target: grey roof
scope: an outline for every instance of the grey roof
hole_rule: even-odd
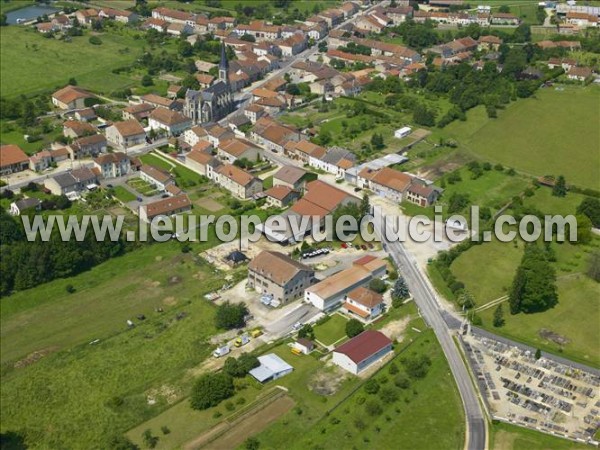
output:
[[[336,164],[343,159],[347,159],[351,161],[355,161],[355,155],[347,149],[335,146],[329,148],[326,154],[320,159],[323,161],[330,164]]]
[[[38,206],[42,203],[38,198],[32,197],[30,198],[26,198],[16,201],[15,204],[20,211],[23,211],[27,209],[34,208]]]
[[[346,170],[346,174],[352,176],[357,176],[358,173],[365,168],[369,168],[373,170],[377,170],[384,167],[388,167],[392,165],[404,163],[404,162],[409,161],[407,157],[397,154],[389,154],[371,161],[368,161],[358,166],[356,166]]]
[[[259,381],[263,382],[276,375],[293,370],[294,368],[274,353],[264,355],[257,357],[261,365],[250,371],[249,373]]]
[[[77,180],[70,174],[72,173],[64,173],[54,176],[53,178],[58,185],[63,188],[72,186],[76,184],[77,184]]]

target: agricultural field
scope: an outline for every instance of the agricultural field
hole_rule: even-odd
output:
[[[505,304],[505,325],[500,328],[492,328],[493,308],[486,309],[478,313],[482,319],[484,328],[550,352],[563,354],[567,357],[596,366],[600,366],[600,358],[597,351],[597,343],[600,339],[600,306],[597,301],[600,294],[600,286],[585,275],[588,259],[591,252],[600,248],[600,238],[595,236],[589,245],[573,245],[569,243],[551,244],[556,254],[556,262],[551,263],[556,271],[559,302],[557,306],[542,313],[510,315]],[[478,306],[507,295],[512,283],[513,277],[522,257],[524,244],[520,242],[504,243],[494,241],[470,248],[453,262],[451,269],[456,278],[465,284],[467,290],[472,293]],[[539,188],[532,197],[526,199],[526,203],[530,203],[546,214],[573,214],[583,196],[571,193],[564,198],[552,197],[548,188]]]
[[[30,28],[7,26],[0,30],[0,56],[3,62],[0,72],[2,80],[0,92],[2,96],[14,97],[20,95],[31,95],[64,87],[70,78],[74,77],[80,86],[105,94],[133,85],[135,81],[126,76],[113,74],[112,70],[132,63],[141,55],[145,44],[144,40],[135,38],[137,32],[124,30],[120,32],[109,31],[98,34],[103,44],[94,46],[88,41],[89,35],[73,37],[71,42],[45,38]]]
[[[600,89],[596,86],[581,87],[573,86],[565,86],[558,88],[539,89],[533,98],[524,99],[511,103],[505,110],[500,111],[497,119],[488,120],[483,107],[477,107],[467,113],[467,122],[454,122],[443,130],[446,135],[456,139],[461,147],[484,159],[494,163],[500,163],[533,176],[556,175],[564,175],[569,183],[585,188],[600,189],[600,154],[597,147],[600,137],[600,111],[597,106],[600,99]]]
[[[27,443],[39,448],[105,448],[107,439],[136,425],[142,419],[154,416],[187,393],[191,380],[184,377],[186,370],[197,365],[208,356],[211,347],[208,340],[216,331],[212,322],[214,307],[202,298],[203,294],[222,286],[223,276],[191,253],[182,254],[178,243],[151,245],[121,257],[115,258],[73,278],[57,280],[3,299],[1,315],[2,406],[2,431],[13,430],[25,432]],[[126,319],[135,320],[135,328],[127,330]],[[69,283],[76,290],[72,293],[67,293]],[[143,322],[135,318],[140,314],[146,315]],[[164,309],[162,313],[154,312],[157,307]],[[148,404],[148,394],[155,400]]]

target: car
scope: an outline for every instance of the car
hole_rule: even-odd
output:
[[[170,196],[168,194],[164,194],[160,196],[162,197],[160,198],[164,198],[162,199],[167,198]]]
[[[363,189],[359,187],[355,187],[354,190],[354,192],[359,192]]]
[[[140,202],[144,201],[143,200],[141,197],[137,197],[137,201]]]
[[[374,247],[373,243],[370,243],[370,241],[367,245],[369,249],[373,249]]]
[[[111,184],[107,184],[106,187],[110,189],[112,189],[114,186]]]
[[[297,322],[292,326],[293,330],[298,330],[302,328],[303,326],[304,325],[300,322]]]
[[[347,244],[344,242],[342,242],[341,245],[341,247],[345,249],[348,248],[348,244]]]
[[[364,244],[363,244],[359,247],[363,250],[367,250],[367,246]]]

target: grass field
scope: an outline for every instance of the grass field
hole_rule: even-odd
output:
[[[586,245],[573,245],[569,243],[553,244],[557,260],[552,263],[557,275],[559,302],[556,307],[541,313],[512,315],[508,314],[508,305],[504,306],[506,324],[500,328],[492,328],[493,307],[479,313],[483,321],[483,326],[503,335],[555,353],[562,353],[571,358],[596,366],[600,366],[600,356],[597,350],[597,344],[600,340],[600,306],[597,300],[600,296],[600,286],[585,275],[587,261],[592,250],[600,248],[600,238],[594,237],[591,243]],[[523,252],[523,242],[503,243],[495,241],[471,248],[456,259],[451,266],[451,270],[473,295],[478,307],[494,299],[507,295]],[[540,188],[535,191],[535,195],[524,200],[547,214],[573,214],[583,196],[571,193],[564,198],[552,197],[550,189]],[[561,347],[557,344],[541,337],[539,331],[543,329],[550,330],[568,339],[569,343]]]
[[[127,203],[136,200],[136,196],[128,190],[122,186],[116,186],[112,189],[114,189],[114,196],[119,200],[124,203]]]
[[[164,169],[174,175],[176,182],[179,187],[185,187],[187,184],[192,183],[197,184],[200,179],[200,175],[188,168],[178,163],[163,159],[165,157],[160,157],[155,154],[150,153],[140,157],[143,163],[149,164],[158,168]]]
[[[345,327],[347,320],[345,317],[339,314],[333,314],[329,320],[322,324],[314,327],[315,338],[322,343],[326,345],[331,345],[337,341],[344,338],[346,336]]]
[[[142,52],[145,41],[141,39],[135,40],[132,34],[109,32],[100,34],[102,45],[93,45],[88,42],[89,35],[73,38],[72,42],[68,42],[45,38],[30,28],[10,26],[0,28],[0,57],[3,62],[0,69],[1,84],[0,95],[14,97],[23,94],[29,95],[64,87],[72,76],[76,79],[80,86],[103,93],[109,93],[114,90],[133,85],[134,81],[126,76],[113,74],[112,69],[133,63]]]
[[[308,430],[301,434],[302,438],[286,444],[287,448],[295,449],[318,448],[330,448],[333,442],[337,448],[374,449],[396,448],[401,449],[462,449],[464,441],[464,421],[460,399],[445,359],[433,333],[429,330],[415,337],[412,345],[395,359],[395,364],[401,369],[400,357],[405,354],[427,354],[433,362],[426,377],[420,380],[412,380],[410,389],[402,390],[393,385],[393,377],[385,367],[375,375],[383,388],[392,388],[399,398],[391,403],[382,402],[377,395],[368,394],[361,388]],[[382,413],[371,417],[365,410],[365,403],[376,398],[382,408]],[[267,440],[266,448],[281,448],[276,446],[270,447],[272,440]],[[257,437],[262,444],[263,433]],[[288,427],[292,425],[291,417]]]
[[[547,434],[508,424],[502,423],[490,425],[490,450],[546,450],[550,449],[555,450],[583,450],[591,448],[586,445],[555,437]]]
[[[215,333],[212,306],[202,298],[203,294],[223,285],[223,276],[204,264],[194,262],[192,254],[182,254],[176,242],[149,246],[103,264],[76,277],[56,281],[3,299],[1,322],[2,341],[1,430],[18,430],[24,432],[32,448],[106,448],[106,438],[129,429],[144,420],[157,414],[167,406],[167,400],[187,394],[191,380],[184,377],[186,369],[195,366],[209,355],[208,338]],[[156,405],[147,404],[146,394],[149,389],[158,389]],[[125,322],[128,318],[134,320],[137,327],[128,330]],[[69,295],[64,287],[71,283],[77,291]],[[134,317],[141,312],[147,318],[143,323]],[[153,312],[158,305],[164,309],[163,313]],[[181,312],[186,314],[182,319],[174,317]],[[88,343],[95,339],[101,339],[94,346]],[[16,368],[15,360],[22,361]]]
[[[600,99],[600,89],[595,86],[583,87],[567,86],[561,91],[552,88],[539,90],[533,98],[517,101],[508,106],[505,111],[500,111],[498,119],[489,120],[482,106],[468,112],[467,122],[454,122],[443,131],[458,140],[461,146],[482,157],[494,162],[498,162],[535,176],[552,175],[564,175],[570,184],[596,189],[600,189],[600,155],[597,144],[600,140],[600,111],[598,107]]]

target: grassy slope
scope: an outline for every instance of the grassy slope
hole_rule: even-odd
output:
[[[540,89],[534,98],[514,102],[494,120],[488,120],[482,108],[476,108],[468,113],[468,121],[452,123],[446,131],[473,152],[487,159],[504,164],[537,176],[552,174],[556,175],[563,174],[569,183],[597,189],[600,187],[600,155],[597,150],[600,139],[600,129],[597,125],[600,121],[600,112],[598,108],[600,97],[600,89],[594,86],[583,88],[566,86],[563,92],[552,89]]]
[[[164,406],[164,399],[160,395],[156,406],[148,406],[144,393],[147,389],[170,386],[178,396],[189,389],[189,380],[182,378],[185,369],[196,365],[207,356],[210,349],[207,339],[214,333],[212,307],[201,295],[222,285],[222,277],[205,266],[198,266],[191,261],[191,254],[182,255],[177,244],[160,244],[114,259],[70,280],[59,280],[3,300],[2,317],[2,356],[5,361],[31,351],[56,346],[63,350],[46,356],[34,364],[18,369],[7,363],[3,364],[1,395],[2,430],[25,430],[30,443],[42,448],[101,448],[106,437],[126,430],[143,420],[158,413]],[[125,320],[137,313],[145,313],[148,319],[131,330],[126,330]],[[63,286],[70,282],[78,290],[76,294],[67,295]],[[107,401],[120,396],[124,402],[121,406],[108,406]],[[168,286],[168,278],[175,275],[182,279],[179,283]],[[176,320],[174,316],[182,310],[188,314],[183,320]],[[153,308],[160,305],[166,310],[161,314],[154,313]],[[100,343],[93,345],[86,343],[95,338],[102,338]],[[174,298],[162,303],[167,296]]]
[[[75,37],[71,43],[46,38],[28,28],[9,26],[0,28],[0,57],[3,63],[0,70],[1,84],[0,95],[13,97],[23,94],[32,94],[47,90],[53,90],[64,86],[70,77],[75,77],[81,86],[104,93],[133,84],[132,80],[125,76],[112,74],[112,69],[132,63],[142,52],[143,40],[134,40],[133,36],[106,32],[101,35],[102,45],[93,45],[88,42],[89,36]]]

